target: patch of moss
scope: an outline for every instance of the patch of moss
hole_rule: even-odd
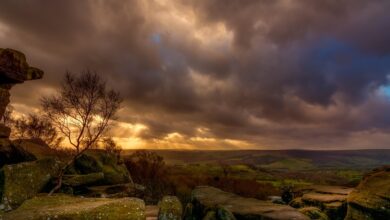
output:
[[[158,207],[159,205],[159,210],[158,219],[163,220],[178,220],[182,219],[183,210],[182,205],[180,201],[177,197],[173,196],[166,196],[159,202]]]
[[[86,198],[76,197],[60,194],[52,196],[46,196],[36,197],[23,203],[17,210],[4,214],[4,220],[23,220],[27,219],[31,220],[52,219],[92,220],[98,219],[111,220],[125,219],[134,220],[145,220],[145,205],[142,200],[135,198],[108,199],[98,198]]]

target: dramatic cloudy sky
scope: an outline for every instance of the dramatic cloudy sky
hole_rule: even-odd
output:
[[[121,92],[125,100],[119,115],[119,121],[110,133],[126,148],[234,149],[241,148],[272,149],[299,148],[322,149],[390,148],[390,1],[386,0],[115,0],[68,0],[64,1],[42,0],[0,0],[0,47],[8,47],[23,51],[31,64],[45,70],[45,79],[16,86],[12,91],[12,102],[17,111],[24,113],[39,110],[39,96],[54,92],[65,71],[78,72],[88,68],[96,71],[108,80],[109,84]]]

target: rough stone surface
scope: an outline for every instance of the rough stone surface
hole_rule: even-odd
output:
[[[26,201],[16,210],[4,214],[3,220],[37,220],[58,219],[81,220],[94,220],[98,219],[107,220],[145,220],[145,205],[142,200],[135,198],[105,199],[107,198],[86,198],[76,197],[59,194],[52,196],[40,196]]]
[[[9,91],[13,85],[18,83],[22,83],[27,80],[39,79],[43,77],[43,71],[38,69],[34,67],[30,67],[27,62],[24,54],[18,51],[10,49],[4,49],[0,48],[0,118],[2,118],[5,111],[6,107],[9,103],[9,98],[10,96]]]
[[[365,176],[361,183],[358,186],[348,197],[348,211],[345,220],[363,220],[390,219],[390,166],[386,166],[375,170],[369,174]]]
[[[24,54],[16,50],[10,49],[0,49],[0,79],[3,84],[8,84],[21,83],[27,80],[39,79],[43,77],[43,71],[34,67],[29,66],[27,62]]]
[[[238,219],[276,219],[286,219],[292,220],[309,219],[309,218],[292,207],[285,205],[275,204],[271,202],[248,198],[241,197],[237,195],[223,191],[213,187],[205,186],[201,186],[194,189],[192,193],[192,203],[193,205],[192,214],[196,219],[200,219],[207,214],[210,209],[213,210],[216,206],[221,206],[232,213]]]
[[[103,150],[90,150],[81,155],[75,162],[67,171],[68,174],[86,174],[99,172],[103,172],[105,177],[102,181],[100,185],[107,185],[120,184],[132,182],[131,177],[127,169],[123,163],[120,162],[116,156],[108,154]]]
[[[180,201],[177,197],[173,196],[164,196],[158,205],[159,209],[158,218],[160,220],[181,220],[182,218],[183,210],[182,205]]]
[[[53,176],[57,176],[60,169],[60,162],[53,158],[49,158],[30,162],[26,162],[13,165],[7,165],[3,167],[0,171],[0,195],[1,200],[0,204],[2,204],[3,210],[10,210],[16,208],[26,200],[31,198],[43,190],[43,189]]]
[[[31,161],[36,160],[36,157],[18,146],[14,145],[9,139],[5,138],[0,138],[0,168],[7,164],[14,164],[22,162]]]

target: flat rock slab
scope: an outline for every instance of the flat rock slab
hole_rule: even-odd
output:
[[[106,199],[104,198],[86,198],[76,197],[59,194],[52,196],[41,196],[28,200],[21,206],[15,210],[4,214],[3,220],[30,220],[53,219],[91,220],[97,219],[108,220],[145,220],[145,205],[142,200],[135,198]]]
[[[205,186],[202,186],[195,188],[192,194],[192,198],[194,206],[194,213],[199,215],[204,215],[207,210],[214,207],[220,205],[232,212],[237,219],[254,219],[291,220],[305,220],[309,219],[309,218],[290,206],[284,205],[275,204],[271,202],[267,201],[263,201],[255,199],[241,197],[237,195],[223,191],[219,189],[213,187]]]
[[[347,195],[353,191],[355,189],[353,188],[345,187],[341,186],[337,186],[321,185],[313,185],[311,186],[307,186],[300,188],[299,187],[296,191],[296,193],[302,192],[300,193],[315,192],[325,194],[332,194]]]
[[[354,190],[351,188],[340,186],[316,185],[306,186],[302,188],[295,190],[295,195],[300,195],[290,202],[290,205],[296,208],[310,207],[314,206],[318,208],[330,218],[336,220],[343,219],[346,213],[346,203],[348,195]]]

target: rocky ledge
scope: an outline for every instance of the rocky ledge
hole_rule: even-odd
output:
[[[386,219],[390,219],[390,166],[387,166],[377,169],[366,175],[362,181],[359,185],[348,197],[348,211],[345,220],[367,220]]]
[[[312,185],[314,186],[305,187],[294,190],[295,198],[290,202],[290,206],[300,209],[303,213],[307,214],[309,210],[316,210],[317,213],[324,212],[321,215],[330,217],[328,218],[337,220],[340,219],[344,219],[345,214],[347,210],[347,198],[349,194],[354,188],[343,187],[339,186],[332,186]]]

